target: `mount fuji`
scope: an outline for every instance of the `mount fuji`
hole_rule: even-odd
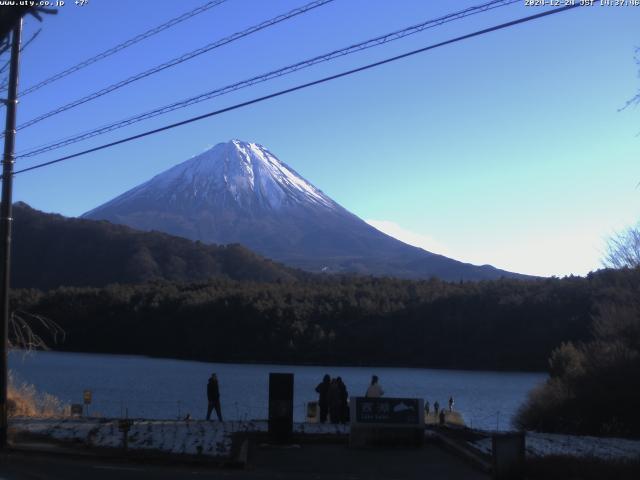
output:
[[[263,146],[237,140],[233,140],[214,147],[157,175],[151,179],[83,215],[88,219],[105,220],[143,230],[156,230],[208,243],[226,244],[239,243],[265,256],[289,265],[316,272],[350,272],[411,278],[428,278],[433,276],[447,280],[473,280],[521,276],[486,265],[477,266],[461,262],[408,245],[379,231],[342,207],[302,177]]]

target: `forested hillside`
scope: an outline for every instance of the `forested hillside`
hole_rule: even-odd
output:
[[[468,283],[326,276],[293,282],[265,283],[218,280],[194,283],[157,282],[138,285],[115,285],[104,288],[61,288],[44,293],[32,290],[16,291],[13,300],[14,307],[45,316],[59,323],[67,333],[65,342],[52,347],[66,350],[138,354],[230,362],[276,362],[399,365],[483,369],[546,370],[550,352],[564,341],[588,341],[591,337],[592,316],[599,304],[614,297],[623,284],[640,279],[639,270],[604,270],[585,277],[554,278],[542,280],[499,280]]]
[[[13,287],[47,289],[62,286],[103,286],[113,283],[138,283],[161,279],[173,281],[187,281],[217,278],[264,281],[288,281],[308,275],[264,258],[239,245],[217,246],[204,244],[158,232],[143,232],[107,222],[63,217],[55,214],[47,214],[33,209],[23,203],[18,203],[14,205],[15,222],[13,244],[12,283]]]

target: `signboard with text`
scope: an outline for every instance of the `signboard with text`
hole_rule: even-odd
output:
[[[401,426],[422,426],[424,422],[423,415],[423,400],[412,398],[400,398],[384,397],[376,398],[356,397],[351,399],[351,414],[352,424],[369,424]]]

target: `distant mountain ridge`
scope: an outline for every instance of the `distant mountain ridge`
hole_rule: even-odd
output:
[[[156,230],[202,242],[218,244],[239,243],[260,254],[291,266],[311,271],[346,272],[414,278],[427,278],[433,276],[446,280],[475,280],[525,276],[497,269],[489,265],[477,266],[461,262],[408,245],[379,231],[342,207],[259,144],[234,140],[214,146],[207,151],[173,167],[106,203],[84,214],[84,218],[105,220],[143,230]]]
[[[159,232],[140,232],[125,226],[85,219],[67,218],[60,215],[43,213],[19,201],[14,206],[14,227],[12,271],[12,286],[18,288],[36,288],[44,290],[61,286],[90,286],[99,287],[114,283],[126,283],[133,284],[157,280],[180,281],[210,280],[216,278],[247,281],[287,282],[310,276],[304,272],[295,270],[259,256],[240,245],[216,246],[201,243]]]

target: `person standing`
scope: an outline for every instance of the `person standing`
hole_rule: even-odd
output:
[[[347,388],[343,381],[342,381],[341,377],[337,377],[337,383],[339,387],[340,391],[341,411],[341,417],[340,419],[341,423],[348,423],[350,419],[350,414],[348,400],[348,393]]]
[[[207,385],[207,390],[208,406],[206,420],[210,420],[211,414],[214,407],[219,421],[222,422],[221,407],[220,402],[219,385],[216,373],[212,373]]]
[[[449,411],[452,412],[453,410],[454,400],[452,396],[450,396],[449,399],[448,403],[449,407]]]
[[[320,411],[320,423],[326,423],[329,406],[329,390],[331,379],[329,375],[325,374],[321,383],[316,387],[315,391],[319,394],[319,398],[318,403]]]
[[[385,393],[381,386],[378,382],[378,378],[376,375],[372,375],[371,383],[368,388],[366,392],[365,397],[370,398],[378,398],[380,397]]]
[[[440,406],[438,401],[435,401],[433,406],[434,408],[434,413],[437,418],[438,415]]]
[[[342,403],[341,400],[341,391],[336,378],[333,378],[330,384],[328,398],[329,410],[329,414],[331,423],[336,424],[340,422],[342,413],[341,412]]]
[[[425,414],[428,416],[429,415],[430,405],[428,400],[425,400],[424,405]]]

